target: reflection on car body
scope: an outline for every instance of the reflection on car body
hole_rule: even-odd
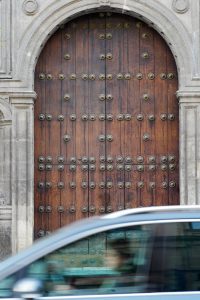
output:
[[[78,299],[85,295],[92,299],[111,297],[125,299],[131,297],[166,298],[173,297],[184,299],[200,297],[200,207],[194,207],[163,207],[129,210],[118,213],[114,213],[106,216],[84,221],[61,230],[57,233],[48,238],[36,243],[31,248],[16,256],[0,264],[0,298],[7,298],[20,297],[25,298],[52,297],[57,299],[66,298]]]

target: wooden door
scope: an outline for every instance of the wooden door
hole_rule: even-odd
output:
[[[83,16],[64,25],[50,38],[41,54],[36,67],[35,80],[35,89],[38,95],[35,107],[35,238],[41,236],[77,219],[133,207],[159,205],[179,204],[178,151],[178,105],[175,93],[177,89],[177,75],[175,62],[169,48],[156,31],[137,19],[119,14],[101,13]]]

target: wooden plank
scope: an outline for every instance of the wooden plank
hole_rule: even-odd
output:
[[[63,55],[69,53],[70,55],[70,60],[63,61],[63,72],[67,74],[67,80],[63,81],[63,95],[68,94],[71,96],[70,100],[63,101],[63,113],[67,116],[63,127],[62,136],[65,132],[71,136],[70,142],[66,144],[62,144],[62,152],[66,159],[68,166],[68,170],[66,176],[62,179],[65,183],[65,188],[62,192],[62,204],[67,210],[67,214],[62,214],[62,224],[71,222],[81,218],[88,217],[87,213],[82,212],[83,207],[88,207],[88,190],[81,187],[82,182],[88,182],[88,171],[82,171],[82,157],[88,157],[88,121],[83,122],[82,118],[83,114],[87,114],[88,108],[88,80],[83,80],[81,75],[88,72],[88,20],[87,16],[78,18],[77,20],[71,22],[65,26],[63,40]],[[72,183],[76,184],[76,188],[72,188]],[[72,78],[73,74],[76,74],[76,79]],[[72,171],[73,166],[76,166],[76,170]],[[69,34],[71,38],[66,38]],[[73,158],[75,158],[75,163],[73,162]],[[76,119],[72,119],[74,115]]]
[[[141,125],[137,119],[137,115],[141,113],[141,101],[140,84],[140,80],[137,79],[136,74],[140,72],[139,63],[139,35],[138,20],[134,19],[130,17],[124,17],[123,26],[124,30],[123,37],[124,35],[123,44],[124,49],[123,64],[123,73],[126,74],[126,73],[131,75],[131,79],[123,81],[125,93],[125,97],[123,97],[123,110],[125,114],[131,114],[131,120],[124,120],[124,157],[132,157],[132,171],[125,171],[125,192],[124,190],[125,198],[125,207],[127,208],[140,206],[140,197],[141,191],[137,188],[137,184],[140,180],[140,174],[137,170],[136,165],[138,156],[141,155],[141,147],[140,143]],[[128,189],[129,183],[131,183],[131,187]],[[124,167],[127,168],[128,165]]]
[[[76,81],[76,89],[75,87],[76,98],[75,103],[76,115],[78,116],[77,120],[75,124],[75,135],[74,135],[76,151],[76,155],[83,166],[83,162],[80,161],[84,157],[88,158],[89,152],[88,140],[89,134],[89,125],[88,121],[83,121],[80,117],[84,114],[88,115],[88,111],[89,103],[88,80],[83,80],[80,76],[84,73],[88,73],[88,16],[84,16],[78,20],[76,28],[76,38],[75,42],[76,56],[76,73],[79,77]],[[76,215],[76,219],[87,217],[89,214],[82,211],[83,207],[88,207],[88,189],[82,189],[82,182],[88,183],[88,171],[84,172],[80,172],[76,174],[77,187],[76,190],[75,199],[77,210]]]
[[[154,48],[154,36],[153,31],[150,27],[143,23],[140,23],[139,29],[140,39],[140,48],[139,55],[140,67],[140,71],[143,76],[142,80],[140,80],[140,91],[142,95],[149,94],[149,100],[145,100],[143,95],[141,98],[141,113],[143,117],[143,121],[140,121],[141,127],[141,135],[140,139],[141,147],[141,155],[143,158],[143,165],[144,171],[141,172],[141,182],[145,184],[141,189],[141,193],[140,206],[151,206],[155,200],[155,189],[150,187],[155,181],[155,172],[149,172],[148,167],[149,157],[155,156],[155,120],[149,120],[150,117],[155,117],[155,103],[153,98],[155,82],[155,71]]]
[[[167,73],[169,77],[167,81],[168,99],[168,151],[169,157],[168,155],[169,171],[169,205],[176,205],[180,203],[179,198],[179,111],[178,100],[175,93],[177,89],[178,83],[178,76],[174,59],[169,49],[168,48],[167,59]],[[170,74],[174,74],[174,78],[170,79]]]
[[[107,169],[109,166],[113,166],[113,170],[109,171],[108,169],[106,172],[106,180],[108,185],[112,184],[111,188],[107,187],[106,198],[107,212],[114,211],[124,208],[124,188],[119,188],[118,184],[122,182],[124,185],[124,171],[118,171],[117,167],[116,158],[120,156],[124,157],[124,128],[123,121],[119,121],[117,116],[120,114],[123,114],[124,89],[123,84],[123,79],[121,80],[117,79],[117,75],[123,71],[122,63],[124,54],[123,41],[123,26],[122,26],[124,19],[122,15],[114,14],[107,18],[106,23],[106,32],[107,36],[112,34],[111,38],[106,40],[106,55],[110,53],[112,55],[112,59],[106,59],[106,94],[112,94],[113,100],[106,102],[106,114],[113,114],[113,121],[106,121],[106,136],[112,136],[113,141],[106,141],[106,158],[110,157],[114,160],[111,162],[107,161]],[[112,76],[110,80],[108,76]]]
[[[105,95],[105,80],[99,80],[99,74],[105,74],[105,60],[100,56],[105,54],[105,39],[101,39],[100,36],[105,34],[105,17],[100,17],[99,14],[94,14],[89,18],[88,53],[89,70],[88,70],[89,76],[96,75],[94,80],[89,79],[88,94],[88,111],[89,119],[88,138],[89,174],[88,191],[89,201],[88,205],[89,209],[89,216],[102,213],[105,211],[105,188],[101,188],[101,186],[105,181],[105,171],[100,170],[101,163],[100,161],[100,157],[105,157],[105,142],[99,142],[99,135],[105,135],[105,120],[98,119],[101,115],[105,116],[105,100],[100,100],[100,95]],[[92,188],[92,183],[96,184],[94,188]],[[95,171],[91,169],[95,167]],[[93,157],[95,160],[93,163]]]
[[[52,188],[46,188],[46,206],[51,207],[50,212],[47,207],[46,213],[48,216],[48,231],[52,231],[60,227],[60,217],[57,211],[57,207],[59,206],[60,202],[60,194],[57,188],[57,183],[60,179],[60,173],[57,168],[57,158],[60,152],[60,122],[58,121],[58,117],[61,112],[61,82],[57,76],[57,72],[61,67],[61,32],[59,29],[50,39],[48,42],[48,47],[45,52],[48,59],[46,61],[46,73],[52,75],[54,79],[46,80],[46,115],[51,115],[53,120],[46,120],[45,124],[46,128],[46,161],[48,156],[52,158],[52,162],[45,162],[50,165],[54,165],[51,171],[46,170],[46,183],[52,183]]]
[[[167,99],[167,82],[165,76],[162,80],[159,74],[166,74],[167,68],[167,50],[164,41],[158,34],[154,33],[154,42],[155,64],[155,72],[156,76],[155,83],[155,110],[156,118],[155,125],[156,123],[155,132],[155,141],[156,165],[156,199],[153,205],[168,205],[168,186],[165,187],[165,184],[168,184],[168,171],[167,162],[162,161],[162,157],[167,157],[168,155],[167,138],[168,140],[168,121],[164,117],[167,113],[167,106],[168,108]]]

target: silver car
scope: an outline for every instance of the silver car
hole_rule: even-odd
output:
[[[114,213],[101,217],[86,219],[62,229],[48,237],[34,243],[32,247],[17,255],[6,260],[0,264],[0,298],[7,299],[11,298],[38,299],[91,299],[111,299],[162,299],[200,299],[200,206],[169,206],[167,207],[158,207],[131,209]]]

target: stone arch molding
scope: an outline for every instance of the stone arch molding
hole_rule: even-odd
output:
[[[20,57],[18,60],[18,64],[17,69],[20,74],[18,74],[27,88],[32,89],[34,88],[34,71],[37,60],[42,48],[49,37],[58,27],[61,24],[66,22],[76,16],[85,13],[107,8],[112,11],[117,11],[142,18],[146,22],[156,29],[164,38],[170,47],[175,58],[179,75],[179,89],[188,86],[192,78],[192,76],[196,71],[191,69],[194,64],[195,56],[193,52],[191,39],[186,29],[174,12],[158,1],[152,0],[89,0],[74,0],[70,1],[64,0],[59,0],[49,4],[47,8],[38,13],[34,21],[26,30],[20,42]],[[24,65],[23,74],[20,72],[22,63]]]

